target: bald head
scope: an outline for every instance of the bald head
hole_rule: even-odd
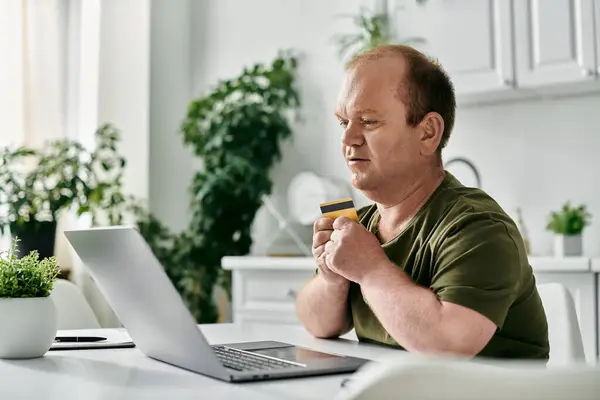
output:
[[[429,112],[437,112],[444,121],[444,130],[439,148],[440,152],[447,144],[454,125],[456,104],[453,85],[450,79],[440,65],[412,47],[403,45],[383,45],[363,53],[351,60],[347,66],[348,75],[365,74],[376,75],[381,82],[390,85],[387,90],[393,90],[406,107],[407,111],[407,123],[412,126],[417,126]]]

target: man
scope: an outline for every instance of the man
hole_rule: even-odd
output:
[[[316,275],[297,296],[297,314],[306,329],[318,338],[338,337],[354,328],[359,339],[401,347],[409,351],[439,355],[497,357],[547,360],[549,353],[547,321],[520,233],[514,223],[494,200],[481,190],[465,187],[442,167],[441,151],[447,143],[454,124],[455,102],[453,86],[442,68],[417,51],[407,46],[381,46],[354,59],[349,65],[336,110],[342,130],[342,150],[350,170],[352,184],[375,203],[359,210],[359,224],[347,218],[320,219],[314,224],[313,253],[318,269]]]

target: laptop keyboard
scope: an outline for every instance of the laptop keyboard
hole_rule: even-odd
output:
[[[213,350],[219,359],[225,367],[239,371],[260,371],[299,367],[306,367],[303,364],[291,362],[259,355],[249,352],[222,346],[212,346]]]

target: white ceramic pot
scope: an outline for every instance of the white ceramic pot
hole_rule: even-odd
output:
[[[0,298],[0,358],[9,359],[18,359],[35,358],[43,356],[50,348],[57,332],[57,311],[53,300],[49,297],[38,297],[34,298]]]
[[[554,240],[554,255],[559,258],[561,257],[578,256],[582,255],[582,235],[555,235]]]

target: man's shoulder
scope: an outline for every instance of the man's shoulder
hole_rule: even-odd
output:
[[[513,220],[508,214],[493,198],[483,191],[479,190],[474,191],[468,194],[463,194],[447,204],[445,212],[440,221],[449,227],[459,227],[464,226],[478,222],[489,222],[494,225],[517,227]]]
[[[436,220],[436,226],[434,236],[439,240],[456,235],[467,230],[476,231],[482,235],[481,239],[485,240],[483,236],[492,235],[508,236],[510,242],[521,240],[520,233],[514,221],[492,196],[482,189],[466,187],[461,185],[450,185],[441,191],[429,210],[428,215]]]
[[[464,186],[455,178],[451,175],[449,175],[439,189],[431,203],[428,211],[437,215],[438,219],[443,220],[449,223],[459,223],[464,220],[483,219],[487,219],[491,218],[503,222],[512,222],[511,218],[492,196],[482,189],[478,188]]]

